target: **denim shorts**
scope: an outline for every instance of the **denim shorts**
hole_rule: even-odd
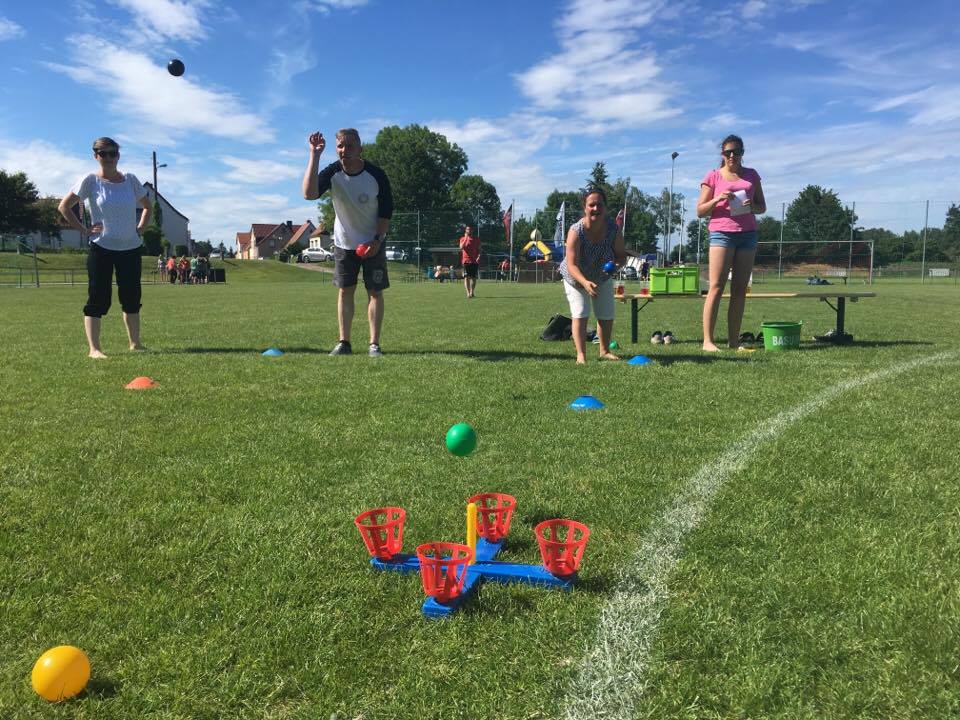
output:
[[[709,236],[710,247],[715,247],[732,248],[738,250],[751,250],[756,248],[758,239],[756,230],[738,232],[710,231]]]

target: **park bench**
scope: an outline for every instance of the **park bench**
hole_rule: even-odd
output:
[[[847,269],[843,268],[830,268],[825,271],[825,276],[830,277],[842,279],[845,286],[847,284],[849,277]]]
[[[746,295],[747,301],[771,299],[813,299],[825,302],[836,312],[836,329],[821,338],[827,341],[839,343],[851,342],[852,336],[844,332],[846,301],[856,302],[863,298],[877,296],[874,292],[825,291],[811,292],[785,292],[751,293]],[[624,302],[629,300],[631,305],[631,341],[635,344],[638,340],[638,312],[653,301],[684,299],[703,299],[704,294],[676,294],[664,295],[632,294],[617,298]],[[729,294],[725,294],[722,298],[729,299]],[[830,302],[835,299],[836,305]]]

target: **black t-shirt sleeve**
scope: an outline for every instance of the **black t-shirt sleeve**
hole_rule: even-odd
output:
[[[318,175],[319,182],[318,191],[318,197],[321,196],[331,188],[332,184],[332,177],[342,169],[340,161],[337,161],[325,167]]]
[[[391,186],[385,172],[377,166],[367,162],[366,169],[376,180],[378,187],[378,218],[391,219],[394,208]]]

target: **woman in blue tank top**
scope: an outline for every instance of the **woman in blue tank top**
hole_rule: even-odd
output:
[[[602,269],[609,260],[621,266],[627,259],[622,232],[606,214],[606,196],[600,188],[589,188],[584,198],[584,217],[570,228],[567,235],[565,255],[559,269],[569,303],[572,322],[572,333],[577,355],[577,364],[586,364],[586,327],[591,305],[597,320],[601,359],[616,360],[620,359],[609,350],[614,317],[614,284],[611,276]]]

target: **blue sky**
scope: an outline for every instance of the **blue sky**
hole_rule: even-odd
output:
[[[897,229],[922,227],[925,200],[932,200],[931,224],[940,226],[947,203],[960,201],[956,179],[960,156],[960,15],[954,0],[889,1],[747,0],[741,2],[626,0],[444,2],[440,0],[306,0],[271,3],[217,0],[78,0],[61,2],[3,3],[0,11],[0,169],[27,172],[43,194],[61,195],[94,164],[89,149],[94,138],[109,134],[122,144],[121,168],[150,180],[152,149],[159,153],[159,190],[190,219],[194,238],[228,242],[253,222],[304,221],[316,212],[299,194],[309,132],[355,125],[369,141],[384,124],[425,124],[461,145],[470,157],[469,171],[495,184],[505,207],[514,198],[521,213],[540,207],[550,190],[580,187],[596,161],[650,194],[670,183],[670,153],[677,150],[675,188],[691,198],[717,157],[717,143],[731,131],[745,137],[746,163],[760,171],[772,213],[809,183],[835,189],[845,203],[855,202],[862,225]],[[171,56],[184,59],[187,74],[175,79],[164,69]]]

